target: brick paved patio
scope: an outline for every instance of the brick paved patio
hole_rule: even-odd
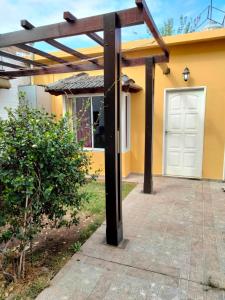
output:
[[[210,300],[225,299],[225,193],[221,190],[223,183],[158,177],[154,179],[156,195],[146,195],[141,192],[142,184],[138,184],[125,200],[123,204],[124,232],[125,242],[118,248],[105,245],[104,241],[105,235],[105,223],[101,226],[83,246],[82,251],[74,256],[52,281],[51,285],[39,295],[38,300],[105,299],[109,300],[126,299],[169,299],[178,300],[205,299]]]

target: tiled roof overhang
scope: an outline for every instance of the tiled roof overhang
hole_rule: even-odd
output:
[[[45,91],[53,95],[74,94],[78,94],[95,93],[104,92],[104,75],[91,76],[86,73],[80,73],[80,74],[69,77],[55,82],[50,84],[46,87]],[[122,75],[122,91],[134,93],[139,92],[142,88],[136,84],[134,80],[130,79],[127,75]]]

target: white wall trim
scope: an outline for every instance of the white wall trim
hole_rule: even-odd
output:
[[[165,149],[166,145],[165,139],[166,141],[165,131],[166,123],[166,119],[167,99],[167,94],[170,92],[182,91],[197,90],[202,90],[203,92],[204,105],[203,110],[203,122],[202,135],[203,139],[202,146],[201,152],[202,151],[201,173],[201,177],[199,178],[202,178],[203,166],[204,149],[205,133],[205,115],[206,105],[207,87],[205,86],[195,86],[193,87],[186,87],[172,88],[168,88],[164,89],[163,111],[163,139],[162,148],[163,146],[162,153],[162,175],[165,176],[166,176],[165,171],[166,173],[166,153]]]

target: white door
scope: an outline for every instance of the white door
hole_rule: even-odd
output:
[[[166,103],[165,126],[165,174],[167,175],[189,177],[200,178],[202,174],[203,140],[204,136],[204,118],[205,104],[204,89],[192,89],[188,90],[184,90],[168,91],[166,94]]]

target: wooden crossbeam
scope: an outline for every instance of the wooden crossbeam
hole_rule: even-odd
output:
[[[162,49],[166,56],[169,56],[169,50],[157,28],[157,27],[151,14],[145,1],[146,0],[136,0],[136,4],[138,8],[142,11],[143,11],[143,16],[144,20],[150,31],[160,47]]]
[[[5,76],[14,77],[33,76],[37,75],[50,74],[57,74],[64,73],[77,72],[81,72],[95,70],[99,70],[103,69],[103,65],[96,65],[88,63],[77,64],[75,63],[68,63],[68,62],[65,64],[57,64],[50,66],[46,67],[45,69],[41,68],[26,69],[22,70],[14,71],[8,71],[4,72]],[[122,60],[122,66],[125,67],[130,67],[144,65],[147,57],[144,57],[140,58],[126,59]],[[168,62],[168,58],[164,55],[158,55],[154,56],[154,62],[157,63],[161,63]],[[3,74],[0,70],[0,76],[2,76]]]
[[[19,44],[15,46],[23,50],[28,52],[33,53],[46,58],[50,60],[55,61],[59,63],[67,63],[69,62],[65,60],[57,57],[51,54],[45,52],[41,50],[35,48],[31,46],[23,44]]]
[[[85,59],[85,55],[84,55],[81,53],[68,47],[61,43],[53,39],[49,39],[45,41],[45,42],[69,54],[81,59]],[[30,30],[36,27],[27,20],[21,20],[21,25],[24,29],[29,30]]]
[[[79,19],[74,23],[63,22],[34,28],[31,30],[24,30],[3,34],[1,34],[0,43],[0,48],[36,42],[40,41],[44,41],[48,39],[53,39],[79,35],[84,34],[96,32],[103,31],[103,15],[99,15],[86,18]],[[118,11],[117,13],[119,17],[121,27],[125,27],[142,24],[144,23],[143,16],[143,12],[136,7],[129,9]]]
[[[131,67],[136,66],[145,65],[145,64],[147,57],[142,57],[140,58],[134,58],[130,59],[124,58],[123,63],[123,67]],[[155,58],[154,59],[154,63],[161,64],[161,63],[165,63],[169,61],[169,58],[164,55],[156,55],[151,57]]]
[[[100,45],[103,46],[104,46],[104,39],[99,36],[98,34],[94,33],[87,33],[88,38],[89,37]]]
[[[47,39],[49,40],[45,40],[45,42],[65,52],[70,54],[71,55],[81,59],[87,59],[88,57],[88,56],[81,53],[75,50],[70,48],[63,44],[53,39]],[[21,20],[21,25],[24,29],[29,30],[30,30],[36,27],[28,21],[26,20]],[[97,61],[91,61],[91,63],[96,64],[97,64]]]
[[[0,61],[0,65],[11,68],[16,69],[23,69],[23,66],[18,65],[6,62],[2,61]],[[3,72],[4,73],[2,70],[1,74]],[[6,70],[5,72],[7,72]]]
[[[99,44],[99,45],[104,46],[104,39],[99,36],[98,34],[94,33],[87,33],[86,35]],[[70,23],[74,23],[78,20],[77,19],[71,12],[67,11],[65,12],[64,12],[63,16],[66,21]],[[124,58],[122,55],[122,60],[124,60]]]
[[[63,18],[69,23],[75,23],[77,19],[73,14],[68,11],[67,11],[63,13]]]
[[[94,32],[92,33],[87,33],[86,35],[96,42],[102,46],[104,46],[104,41],[99,35]],[[66,21],[70,23],[74,23],[78,20],[71,12],[67,11],[65,13],[64,11],[63,17]]]
[[[86,57],[85,55],[75,50],[70,48],[63,44],[55,40],[51,39],[47,40],[45,42],[69,54],[81,59],[85,59]]]
[[[31,29],[35,28],[35,26],[29,22],[30,21],[23,19],[25,20],[21,20],[20,22],[22,27],[27,30],[31,30]]]
[[[103,66],[99,66],[88,63],[75,65],[75,64],[66,62],[68,63],[64,64],[57,64],[43,68],[38,68],[26,69],[15,71],[0,71],[0,76],[7,76],[11,78],[14,77],[34,76],[38,75],[51,74],[57,74],[75,72],[80,72],[103,69]]]
[[[155,56],[154,57],[154,63],[158,65],[161,69],[164,75],[166,75],[170,74],[170,69],[166,63],[169,62],[169,57],[165,55],[157,55]],[[145,63],[146,58],[144,57],[140,58],[129,59],[123,58],[122,63],[123,61],[123,66],[131,67],[133,66],[144,65]]]
[[[0,50],[0,56],[9,58],[13,60],[23,62],[25,64],[32,65],[40,67],[43,67],[47,65],[45,64],[41,63],[25,58],[20,56],[14,55],[10,53],[3,51]]]

